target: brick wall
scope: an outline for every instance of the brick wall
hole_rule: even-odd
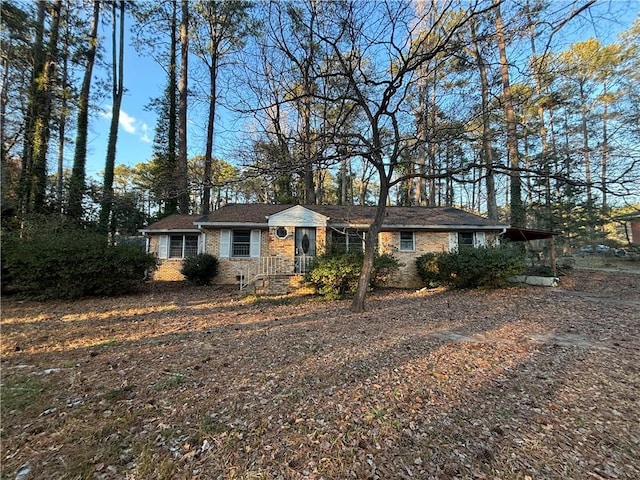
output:
[[[449,250],[449,236],[448,232],[415,232],[415,251],[407,252],[399,250],[400,240],[400,232],[381,232],[379,239],[379,253],[384,253],[391,254],[400,261],[402,265],[392,280],[392,285],[402,288],[418,288],[422,286],[420,278],[418,276],[415,261],[421,255],[432,252],[439,253]]]

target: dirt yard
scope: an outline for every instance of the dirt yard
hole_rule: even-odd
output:
[[[150,286],[148,292],[117,299],[36,303],[3,298],[1,358],[2,378],[2,479],[472,479],[640,479],[640,275],[574,270],[558,288],[518,287],[496,291],[384,291],[369,297],[367,314],[351,314],[348,301],[326,302],[313,297],[257,298],[222,289],[188,287],[178,283]]]

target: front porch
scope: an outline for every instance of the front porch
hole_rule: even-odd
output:
[[[293,288],[301,283],[304,276],[309,270],[315,257],[305,255],[292,257],[273,256],[245,259],[238,259],[232,258],[228,260],[228,265],[232,270],[235,281],[239,286],[240,290],[252,289],[265,289],[264,293],[273,294],[287,293],[288,288]]]

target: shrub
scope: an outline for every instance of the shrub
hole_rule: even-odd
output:
[[[331,299],[344,297],[356,292],[364,257],[362,252],[350,252],[348,253],[328,253],[317,257],[306,277],[308,281],[316,285],[319,294]],[[383,255],[375,258],[371,278],[371,287],[380,287],[399,266],[398,262],[392,255]]]
[[[442,280],[438,266],[439,255],[436,253],[428,253],[421,256],[416,259],[416,265],[418,274],[425,286],[430,288],[434,288],[442,285]]]
[[[69,229],[63,232],[57,232],[50,236],[36,235],[27,239],[21,239],[8,235],[3,238],[2,251],[3,290],[20,294],[35,299],[73,299],[88,296],[113,296],[131,292],[143,282],[150,271],[156,268],[156,259],[138,246],[132,245],[109,246],[103,235],[83,230]]]
[[[181,272],[189,282],[198,285],[209,285],[211,281],[218,273],[218,260],[215,256],[208,254],[199,254],[194,256],[186,258],[183,263],[181,270]]]
[[[444,285],[454,288],[470,288],[479,287],[498,288],[508,284],[508,277],[522,273],[525,268],[525,262],[521,249],[509,247],[500,247],[498,248],[463,248],[459,251],[440,254],[438,260],[438,269],[440,278]]]
[[[525,269],[525,263],[522,251],[518,248],[506,247],[498,248],[463,248],[458,251],[438,254],[434,253],[425,254],[416,260],[416,264],[419,276],[427,287],[447,286],[451,288],[469,288],[482,287],[495,288],[504,286],[508,284],[508,277],[522,273]]]

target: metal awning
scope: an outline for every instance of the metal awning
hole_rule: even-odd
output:
[[[557,232],[541,230],[512,227],[508,227],[502,236],[512,241],[527,241],[552,238],[553,236],[562,234],[561,232]]]

